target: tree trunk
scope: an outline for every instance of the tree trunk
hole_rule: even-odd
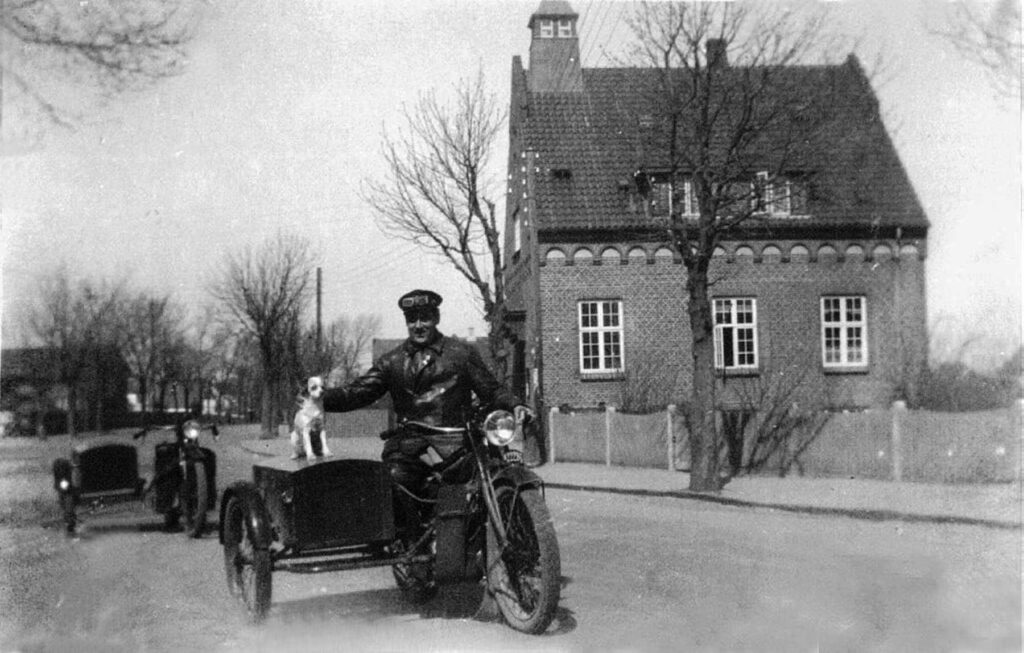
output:
[[[699,271],[688,275],[689,304],[688,309],[692,338],[693,378],[689,437],[691,454],[690,490],[701,492],[718,491],[721,487],[718,475],[718,440],[715,416],[715,383],[713,326],[710,301],[707,296],[707,273]]]
[[[77,400],[77,393],[74,382],[68,382],[68,395],[67,393],[68,406],[66,416],[67,431],[72,438],[76,437],[77,433],[75,421],[76,406]]]
[[[277,385],[273,380],[265,377],[264,379],[261,398],[261,439],[274,439],[276,436],[277,400],[276,395]]]

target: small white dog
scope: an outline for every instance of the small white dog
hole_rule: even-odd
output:
[[[313,446],[314,433],[319,438],[320,452],[324,457],[332,455],[327,445],[327,440],[322,399],[324,388],[323,378],[318,376],[308,378],[306,391],[298,396],[299,409],[295,415],[290,436],[292,451],[291,459],[296,459],[303,455],[309,460],[316,458]]]

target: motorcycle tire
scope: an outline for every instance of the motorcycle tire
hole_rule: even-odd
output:
[[[228,589],[231,594],[242,601],[246,608],[250,621],[255,624],[262,623],[270,609],[272,590],[272,566],[269,550],[257,548],[251,538],[246,524],[245,509],[241,501],[233,497],[227,504],[224,514],[223,535],[224,560]]]
[[[506,531],[508,546],[502,551],[493,527],[489,525],[487,531],[487,585],[506,623],[515,630],[530,634],[543,633],[553,620],[559,601],[561,577],[559,548],[549,511],[538,489],[500,486],[496,488],[498,509]]]
[[[185,531],[189,537],[198,538],[202,536],[206,525],[206,514],[209,501],[208,492],[209,488],[205,465],[201,462],[194,462],[186,465],[185,473],[181,490],[181,505],[185,521]]]

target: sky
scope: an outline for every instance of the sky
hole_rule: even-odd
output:
[[[429,287],[444,295],[441,330],[461,336],[485,335],[486,328],[469,285],[433,255],[379,231],[370,207],[359,197],[363,180],[382,175],[381,135],[403,125],[402,108],[433,88],[444,94],[458,81],[482,70],[490,91],[507,107],[512,56],[521,55],[528,66],[529,18],[540,0],[380,1],[355,3],[321,0],[212,3],[193,45],[185,72],[146,91],[118,98],[74,131],[55,129],[29,143],[7,123],[0,143],[2,346],[23,345],[22,320],[40,278],[61,263],[92,278],[124,279],[155,294],[169,293],[195,311],[212,301],[207,290],[226,254],[261,244],[281,231],[302,235],[316,247],[323,273],[324,323],[342,315],[379,314],[383,337],[402,337],[405,329],[395,300],[411,288]],[[887,127],[931,224],[926,264],[928,309],[934,348],[949,348],[969,338],[976,361],[996,361],[1021,343],[1021,114],[1019,101],[998,98],[982,72],[926,30],[941,23],[946,4],[938,0],[829,1],[834,28],[851,38],[852,48],[867,69],[879,71],[873,81]],[[609,66],[623,53],[630,2],[575,0],[584,66]],[[503,136],[492,158],[491,192],[502,216],[507,138]]]

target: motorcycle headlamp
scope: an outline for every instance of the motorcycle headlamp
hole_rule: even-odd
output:
[[[62,491],[67,491],[70,487],[70,483],[67,478],[62,478],[59,482],[59,489]]]
[[[483,427],[486,439],[493,445],[503,447],[511,443],[515,437],[516,431],[516,422],[512,413],[504,410],[497,410],[489,413],[484,422]]]
[[[200,433],[200,426],[196,421],[190,420],[185,423],[183,428],[185,439],[192,441],[197,441]]]

